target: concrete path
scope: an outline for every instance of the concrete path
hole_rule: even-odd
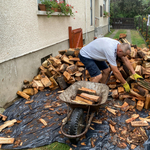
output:
[[[131,34],[130,29],[125,29],[127,30],[127,34],[126,32],[127,36],[126,39],[131,43],[132,43],[131,38]],[[115,35],[120,29],[116,29],[110,36],[110,38],[113,38]]]

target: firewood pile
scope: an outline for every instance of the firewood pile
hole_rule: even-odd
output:
[[[37,76],[34,77],[32,81],[30,81],[24,80],[23,84],[22,91],[17,91],[17,94],[23,97],[28,100],[30,100],[30,96],[35,94],[39,91],[41,91],[45,89],[46,88],[50,88],[51,90],[55,89],[59,87],[63,90],[67,88],[69,85],[75,83],[73,82],[84,80],[84,76],[86,81],[90,81],[90,76],[87,70],[86,71],[83,63],[82,63],[78,57],[79,52],[81,48],[79,48],[73,49],[71,48],[67,50],[61,50],[58,55],[54,57],[50,56],[51,57],[46,60],[45,60],[39,68],[39,72],[38,72]]]

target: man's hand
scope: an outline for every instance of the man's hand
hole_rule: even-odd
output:
[[[132,75],[136,81],[138,78],[144,78],[136,73]]]
[[[123,88],[124,87],[126,92],[130,92],[130,87],[128,83],[126,82],[127,83],[123,84]]]

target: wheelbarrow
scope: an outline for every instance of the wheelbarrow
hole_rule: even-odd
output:
[[[64,92],[59,95],[60,100],[61,100],[67,104],[71,109],[71,111],[70,112],[68,107],[67,117],[64,119],[63,119],[61,127],[61,131],[63,135],[69,138],[72,143],[76,143],[79,139],[81,137],[85,134],[86,134],[90,126],[92,120],[94,116],[95,112],[98,112],[100,106],[106,102],[108,96],[109,90],[108,86],[104,84],[100,83],[96,83],[87,81],[80,81],[76,82],[67,88]],[[77,93],[77,90],[83,87],[88,88],[96,91],[96,95],[97,95],[101,97],[101,101],[99,103],[90,105],[91,104],[79,104],[75,102],[73,102],[72,97],[76,97]],[[83,125],[83,111],[87,111],[86,120],[86,125]],[[68,122],[68,126],[69,124],[68,133],[64,132],[64,127]],[[83,129],[84,127],[84,131]]]

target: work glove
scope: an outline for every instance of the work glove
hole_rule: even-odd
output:
[[[132,75],[136,81],[138,78],[139,78],[143,79],[144,78],[136,73]]]
[[[123,88],[124,87],[126,92],[130,92],[130,87],[128,83],[126,82],[127,83],[123,84]]]

